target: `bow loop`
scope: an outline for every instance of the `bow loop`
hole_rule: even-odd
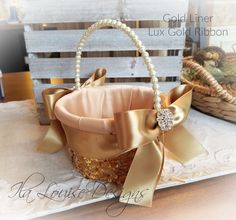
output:
[[[164,104],[165,108],[166,107],[173,113],[174,117],[173,126],[175,127],[181,125],[186,119],[188,115],[190,109],[192,98],[192,88],[189,86],[185,85],[181,85],[169,91],[168,96],[167,94]]]
[[[133,149],[148,143],[148,142],[153,141],[159,136],[160,130],[157,126],[157,124],[155,120],[156,118],[156,110],[142,109],[140,110],[133,110],[114,114],[114,121],[117,139],[119,147],[125,150],[126,151]]]

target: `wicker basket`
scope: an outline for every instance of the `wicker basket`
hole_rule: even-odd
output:
[[[98,159],[88,158],[80,155],[77,150],[78,147],[70,145],[69,150],[74,166],[79,170],[82,175],[90,179],[99,180],[117,184],[122,185],[126,178],[128,172],[136,151],[136,149],[127,152],[119,156],[107,159]],[[132,39],[142,56],[147,67],[150,77],[151,81],[153,84],[153,89],[149,88],[144,88],[150,91],[151,102],[150,109],[152,109],[154,102],[154,107],[157,111],[160,106],[160,95],[157,85],[158,80],[155,75],[154,68],[148,55],[143,45],[134,32],[130,30],[130,28],[120,22],[111,20],[103,20],[96,23],[86,30],[80,41],[80,42],[76,56],[76,75],[75,79],[76,83],[75,90],[72,94],[79,94],[82,90],[86,90],[86,88],[81,89],[80,80],[80,64],[82,48],[83,45],[89,36],[96,30],[102,27],[109,26],[120,29],[125,33]],[[55,109],[59,112],[56,117],[62,122],[64,130],[66,128],[71,131],[75,132],[78,138],[78,128],[77,130],[64,122],[62,118],[60,118],[60,114],[59,110],[57,110],[57,106],[60,106],[60,102],[66,97],[62,97],[56,104]],[[101,89],[105,90],[108,88],[105,86]],[[78,100],[73,100],[73,102],[78,103]],[[114,138],[115,142],[114,145],[118,141]],[[128,86],[132,89],[135,87]],[[66,96],[69,97],[72,93]],[[70,115],[75,114],[70,112]],[[116,87],[120,89],[120,86]],[[114,134],[109,136],[115,136]],[[120,91],[117,89],[118,93]],[[71,101],[73,99],[70,97]],[[68,142],[69,144],[69,137]]]
[[[193,93],[192,106],[201,111],[219,118],[236,123],[236,82],[225,84],[219,84],[214,78],[204,67],[197,63],[192,60],[192,58],[185,58],[183,62],[183,67],[193,69],[198,76],[205,81],[209,85],[203,85],[198,81],[190,81],[182,75],[181,80],[183,83],[193,86]],[[227,53],[225,59],[229,62],[236,64],[236,53]]]

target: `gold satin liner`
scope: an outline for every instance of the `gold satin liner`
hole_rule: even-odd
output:
[[[89,158],[100,159],[107,159],[119,156],[133,149],[137,148],[135,155],[126,178],[120,198],[120,202],[151,207],[152,203],[152,199],[154,191],[162,173],[164,161],[164,148],[169,157],[182,163],[184,163],[201,154],[207,152],[182,125],[187,117],[191,103],[192,91],[190,87],[185,85],[181,85],[171,90],[165,98],[162,94],[162,99],[165,107],[170,109],[174,115],[174,128],[164,134],[164,138],[161,142],[162,133],[157,125],[156,118],[156,111],[151,109],[146,109],[132,110],[114,114],[114,123],[116,134],[111,135],[94,133],[82,131],[69,127],[63,124],[64,134],[60,123],[55,117],[53,110],[55,104],[58,99],[72,91],[67,89],[47,89],[43,94],[49,117],[51,120],[51,125],[43,141],[38,150],[51,153],[57,151],[65,145],[64,135],[66,135],[66,139],[69,146],[79,155]],[[100,69],[82,85],[82,87],[102,85],[105,81],[105,69]],[[143,194],[138,200],[134,195]]]
[[[54,107],[57,101],[62,97],[74,91],[72,90],[74,89],[62,88],[48,88],[43,91],[42,94],[45,106],[46,112],[50,121],[50,126],[42,142],[37,146],[37,150],[43,152],[50,153],[54,153],[62,149],[66,144],[66,140],[64,132],[60,122],[56,117],[54,113]],[[105,82],[106,75],[106,71],[104,68],[100,68],[95,71],[95,73],[80,87],[96,86],[100,86],[104,84]]]

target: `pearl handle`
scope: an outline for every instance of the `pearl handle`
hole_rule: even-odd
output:
[[[143,58],[151,79],[152,86],[154,93],[153,102],[154,100],[154,109],[158,112],[161,108],[161,101],[159,87],[158,82],[158,78],[156,77],[156,73],[154,69],[154,67],[148,53],[140,40],[133,30],[132,30],[125,24],[119,21],[110,19],[103,19],[105,20],[100,20],[95,23],[88,28],[84,33],[81,38],[77,49],[76,56],[76,67],[75,84],[76,82],[75,88],[76,90],[80,89],[81,84],[80,83],[80,68],[82,49],[86,41],[90,35],[98,29],[104,27],[110,26],[118,29],[122,31],[128,35],[134,43],[138,50],[141,54]]]

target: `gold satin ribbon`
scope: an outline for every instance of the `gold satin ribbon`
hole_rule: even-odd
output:
[[[45,89],[42,93],[43,98],[45,106],[46,112],[50,121],[50,126],[43,140],[36,149],[42,152],[53,153],[54,153],[60,150],[65,146],[67,142],[65,136],[64,131],[59,120],[55,117],[54,110],[55,103],[62,97],[74,91],[72,90],[74,89],[62,88],[48,88],[50,89]],[[103,85],[105,82],[106,75],[106,71],[104,68],[100,68],[96,70],[96,72],[80,87],[98,86]]]
[[[174,127],[170,131],[163,133],[158,126],[156,120],[156,111],[151,109],[143,109],[126,111],[114,114],[114,126],[115,134],[101,134],[82,131],[69,127],[66,125],[62,125],[65,132],[67,144],[72,147],[79,155],[90,158],[105,159],[116,157],[129,151],[136,148],[136,152],[125,181],[122,193],[120,197],[120,202],[151,207],[152,203],[152,199],[157,183],[160,179],[163,168],[164,160],[164,152],[172,159],[185,163],[206,151],[198,142],[182,125],[188,115],[191,103],[192,90],[189,86],[181,85],[171,90],[165,98],[162,94],[163,107],[167,108],[174,114]],[[43,94],[47,110],[51,121],[51,125],[48,132],[39,148],[40,151],[52,153],[57,151],[65,145],[65,140],[63,131],[60,123],[56,119],[53,110],[55,104],[58,99],[72,91],[67,89],[57,90],[46,90]],[[104,70],[98,71],[89,78],[82,87],[103,85],[105,79],[105,75]]]
[[[130,168],[124,184],[120,200],[127,203],[151,207],[152,205],[152,199],[155,188],[160,178],[164,162],[164,145],[169,157],[182,163],[185,163],[206,151],[197,141],[182,125],[188,115],[191,104],[192,90],[190,86],[182,85],[171,90],[168,95],[164,99],[164,107],[169,109],[174,114],[174,125],[172,129],[163,134],[156,122],[156,114],[155,110],[136,110],[118,113],[114,115],[118,144],[123,149],[130,150],[137,147],[137,150],[135,156]],[[145,192],[138,201],[136,197],[130,198],[127,195],[140,193]],[[161,140],[163,135],[165,140]]]

